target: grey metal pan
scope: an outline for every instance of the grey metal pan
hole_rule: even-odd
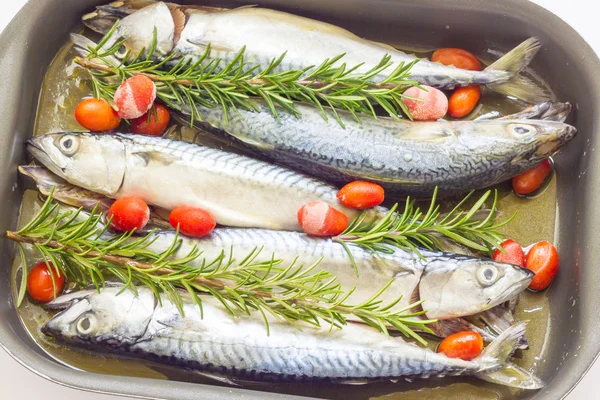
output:
[[[597,257],[600,252],[600,239],[596,230],[600,225],[600,197],[596,195],[600,184],[600,151],[595,152],[600,125],[600,62],[594,52],[577,33],[560,19],[538,6],[524,0],[419,0],[297,0],[293,2],[282,0],[249,1],[233,2],[206,1],[202,3],[230,6],[255,3],[339,24],[371,39],[400,43],[420,42],[436,47],[451,46],[477,50],[489,42],[510,45],[532,35],[539,36],[544,46],[532,65],[552,86],[562,101],[571,101],[575,106],[573,122],[579,130],[578,136],[559,156],[557,242],[561,256],[561,271],[549,295],[552,311],[550,350],[544,365],[542,377],[548,384],[544,390],[528,394],[528,398],[555,399],[563,397],[575,386],[592,364],[600,350],[600,333],[597,309],[600,280]],[[31,0],[0,36],[0,147],[0,232],[15,227],[23,187],[15,168],[26,159],[23,142],[32,133],[38,96],[46,68],[81,15],[100,2],[96,0]],[[14,247],[6,238],[0,238],[0,253],[3,266],[0,270],[0,345],[18,361],[41,376],[61,384],[86,390],[148,398],[173,399],[280,399],[282,395],[186,383],[103,375],[74,371],[47,357],[30,339],[19,322],[11,296],[10,263],[14,254]]]

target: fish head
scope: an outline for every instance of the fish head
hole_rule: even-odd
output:
[[[180,19],[179,14],[174,15],[164,2],[142,1],[116,1],[104,6],[97,7],[96,11],[82,16],[83,23],[94,31],[104,34],[108,33],[116,23],[115,31],[102,47],[108,49],[123,40],[120,50],[115,54],[119,59],[124,59],[128,53],[133,58],[143,51],[155,47],[155,55],[165,56],[171,52],[175,43],[175,15]]]
[[[114,196],[120,188],[125,175],[126,165],[125,146],[124,142],[113,136],[94,135],[85,133],[55,133],[32,137],[27,140],[27,150],[43,165],[61,178],[74,185],[108,196]]]
[[[419,285],[419,296],[423,303],[423,308],[426,312],[427,317],[442,319],[455,318],[474,314],[485,311],[514,297],[528,287],[534,275],[532,271],[516,265],[498,262],[488,259],[459,256],[451,256],[452,258],[440,258],[428,263]]]
[[[489,160],[510,158],[511,162],[510,166],[511,170],[515,175],[538,164],[549,157],[574,137],[577,131],[575,127],[562,122],[545,120],[505,120],[499,119],[473,122],[467,121],[454,122],[453,127],[459,133],[457,137],[461,144],[472,154],[476,153],[488,155]]]
[[[524,145],[530,149],[528,156],[529,160],[534,159],[540,162],[546,159],[574,137],[577,131],[575,127],[561,122],[537,120],[538,121],[522,120],[517,120],[513,121],[509,121],[505,131],[507,136],[514,141],[516,145]]]
[[[120,347],[133,344],[143,336],[154,312],[155,301],[153,293],[149,289],[137,288],[137,294],[130,290],[123,290],[123,287],[106,287],[99,292],[95,290],[88,290],[76,292],[59,297],[45,306],[50,309],[62,310],[40,328],[44,334],[66,343],[92,347]]]

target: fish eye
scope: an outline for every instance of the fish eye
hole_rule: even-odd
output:
[[[78,318],[76,323],[76,327],[78,334],[88,336],[92,334],[96,331],[97,325],[97,321],[96,317],[92,314],[85,314]]]
[[[497,268],[492,265],[486,265],[481,267],[477,271],[477,279],[481,285],[485,286],[489,286],[495,283],[499,279],[500,275]]]
[[[77,137],[71,136],[63,136],[59,141],[58,146],[60,151],[65,155],[70,157],[75,154],[78,150],[79,146],[79,141]]]
[[[126,57],[128,52],[127,48],[125,45],[121,45],[119,49],[114,55],[120,59],[122,59]]]
[[[514,138],[528,142],[532,140],[537,133],[537,129],[533,125],[519,124],[510,124],[508,127],[509,132]]]

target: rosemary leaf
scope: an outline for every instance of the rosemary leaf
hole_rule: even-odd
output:
[[[299,69],[282,69],[286,53],[272,60],[266,68],[262,69],[246,60],[245,46],[228,62],[221,59],[210,59],[210,45],[196,61],[182,58],[176,63],[174,52],[161,58],[156,57],[156,29],[150,47],[133,58],[126,57],[116,64],[117,56],[123,43],[119,41],[108,49],[104,48],[114,34],[118,21],[95,47],[86,49],[90,54],[85,58],[77,57],[74,61],[90,73],[94,95],[113,103],[114,93],[121,82],[132,76],[143,75],[154,81],[157,88],[157,96],[169,106],[179,111],[187,111],[192,121],[202,119],[198,107],[220,107],[226,112],[240,109],[257,110],[260,98],[275,118],[279,119],[279,108],[299,117],[296,103],[303,102],[317,106],[326,120],[325,107],[329,108],[337,122],[344,127],[338,111],[347,111],[359,122],[363,115],[378,118],[373,105],[378,104],[394,119],[403,114],[412,119],[407,107],[402,100],[406,89],[420,84],[411,79],[410,71],[416,62],[395,64],[389,55],[383,56],[379,63],[366,72],[358,72],[363,63],[349,67],[343,61],[345,53],[326,59],[320,65]],[[384,74],[388,74],[380,82],[374,79]]]

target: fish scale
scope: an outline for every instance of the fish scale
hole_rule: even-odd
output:
[[[271,332],[266,331],[263,319],[258,315],[242,315],[234,319],[214,297],[203,295],[203,313],[202,317],[196,304],[184,300],[184,318],[165,295],[161,295],[162,305],[158,305],[151,290],[147,288],[137,288],[139,296],[128,290],[117,296],[122,287],[107,287],[99,291],[92,290],[73,293],[58,298],[48,305],[65,309],[43,325],[42,331],[58,340],[77,345],[103,349],[109,348],[142,357],[195,369],[224,373],[233,377],[285,380],[332,380],[336,382],[397,378],[402,376],[459,375],[475,375],[483,379],[491,379],[488,375],[500,373],[524,329],[522,324],[511,327],[485,349],[481,356],[471,361],[450,358],[396,337],[387,337],[372,328],[358,324],[349,324],[339,331],[302,324],[302,330],[268,316]],[[539,388],[542,384],[529,373],[512,366],[516,371],[512,378],[499,381],[517,387]],[[126,314],[113,312],[124,308],[146,322],[131,326]],[[125,332],[123,340],[117,344],[113,339],[118,332]],[[80,332],[81,326],[89,325],[85,332]]]
[[[365,179],[381,184],[388,192],[412,195],[431,195],[436,187],[440,193],[454,195],[500,183],[539,164],[574,137],[576,129],[570,125],[555,121],[513,120],[413,122],[405,120],[395,120],[389,117],[365,118],[359,123],[348,113],[339,111],[339,116],[344,125],[340,126],[331,112],[326,110],[327,121],[315,107],[299,104],[297,108],[302,118],[282,112],[276,120],[266,106],[259,106],[259,112],[240,110],[226,114],[221,109],[198,106],[197,110],[205,123],[245,144],[269,159],[326,180],[342,184],[359,179]]]

